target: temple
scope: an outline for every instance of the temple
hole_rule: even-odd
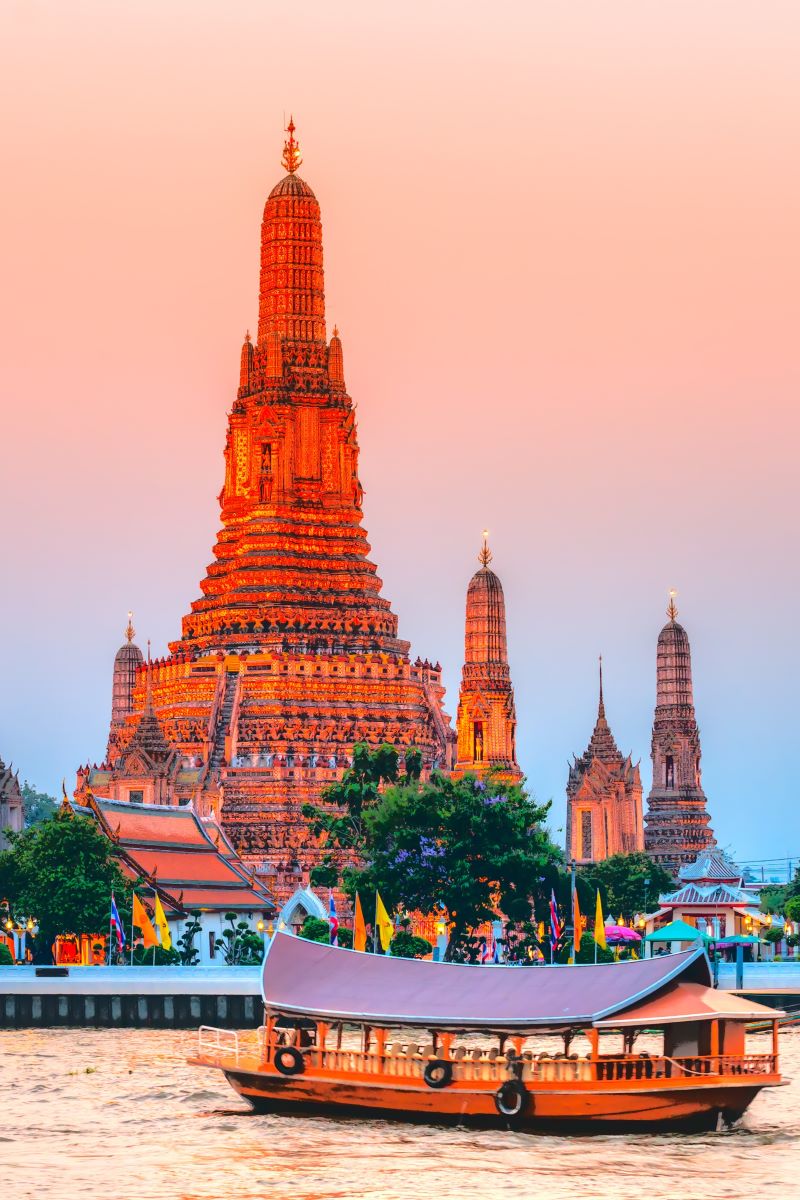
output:
[[[238,853],[268,875],[272,893],[281,901],[307,884],[310,870],[323,858],[300,809],[345,771],[354,742],[419,748],[426,770],[451,767],[452,729],[443,708],[441,668],[409,657],[409,644],[398,636],[398,621],[382,591],[362,523],[362,492],[355,413],[345,383],[342,341],[336,329],[326,338],[321,210],[311,187],[297,174],[301,153],[290,121],[283,155],[284,175],[266,200],[261,229],[260,285],[257,341],[245,336],[225,443],[220,529],[205,578],[167,658],[137,668],[130,702],[126,697],[128,657],[115,666],[114,710],[107,763],[101,769],[85,768],[78,790],[176,804],[192,800],[203,809],[213,806]],[[154,782],[149,793],[137,769],[144,764]]]
[[[642,815],[642,788],[638,764],[633,764],[631,755],[624,757],[618,749],[606,718],[603,691],[602,658],[600,664],[599,699],[597,720],[587,749],[580,758],[575,757],[570,767],[567,788],[567,824],[566,847],[568,859],[583,864],[600,861],[613,855],[644,850]]]
[[[512,783],[520,782],[522,773],[517,763],[515,746],[516,714],[508,660],[504,593],[500,579],[489,567],[492,557],[486,532],[479,558],[482,567],[473,576],[467,589],[464,662],[457,715],[457,758],[454,775],[459,778],[468,772],[482,774],[491,771]]]
[[[659,635],[657,646],[657,694],[652,739],[653,782],[645,818],[645,849],[652,859],[677,876],[682,865],[694,862],[702,851],[716,845],[701,781],[701,752],[699,731],[694,711],[690,644],[686,630],[678,623],[674,596],[671,592],[667,615],[669,619]]]
[[[6,849],[9,843],[5,831],[21,832],[24,826],[24,803],[19,783],[18,774],[11,765],[7,766],[0,757],[0,850]]]
[[[125,640],[115,655],[113,671],[112,692],[112,713],[106,757],[109,761],[114,757],[119,732],[124,728],[126,720],[133,711],[134,704],[133,697],[138,673],[143,664],[143,654],[134,641],[135,633],[132,622],[133,614],[129,611],[127,626],[125,632]]]

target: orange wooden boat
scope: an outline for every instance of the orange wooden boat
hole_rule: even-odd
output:
[[[534,1129],[707,1128],[738,1120],[761,1088],[779,1086],[778,1011],[714,989],[704,949],[638,961],[592,966],[469,966],[385,957],[335,948],[277,932],[263,965],[265,1024],[250,1036],[203,1026],[193,1064],[220,1069],[238,1093],[259,1110],[350,1115]],[[746,1023],[769,1020],[772,1036],[770,1053],[746,1053]],[[657,1053],[636,1052],[637,1037],[646,1031],[662,1035]],[[584,1057],[569,1052],[581,1031],[589,1041]],[[541,1034],[553,1035],[557,1052],[541,1052]],[[348,1047],[343,1029],[358,1029],[358,1048]]]

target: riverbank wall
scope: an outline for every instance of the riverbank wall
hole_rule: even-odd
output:
[[[203,1023],[225,1028],[255,1028],[264,1022],[260,967],[70,967],[67,974],[55,974],[53,969],[16,966],[0,968],[0,1028],[47,1027],[54,1026],[196,1028]]]
[[[58,975],[53,968],[0,967],[0,1028],[49,1027],[130,1027],[195,1028],[202,1024],[234,1029],[255,1028],[262,1024],[261,971],[260,967],[144,967],[134,966],[62,968]],[[800,1013],[800,963],[745,963],[742,988],[736,988],[735,964],[719,964],[719,987],[783,1010]]]

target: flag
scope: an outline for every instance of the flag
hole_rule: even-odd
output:
[[[607,944],[605,932],[605,927],[600,894],[599,889],[597,890],[596,911],[594,933],[594,940],[598,946],[607,950]]]
[[[158,894],[159,893],[155,893],[155,903],[154,920],[160,934],[161,942],[161,946],[167,950],[171,948],[171,937],[166,916]]]
[[[355,903],[354,925],[353,938],[353,948],[358,951],[366,951],[366,927],[362,908],[360,903],[360,899],[357,892]]]
[[[335,900],[332,890],[329,888],[329,936],[330,944],[334,946],[338,946],[338,937],[339,923],[336,911]]]
[[[490,933],[489,937],[484,939],[483,941],[480,960],[482,964],[492,963],[494,951],[493,947],[494,943],[494,938],[492,933]]]
[[[125,935],[121,919],[118,912],[113,892],[112,891],[111,904],[110,924],[116,936],[118,948],[121,952],[126,942]]]
[[[552,948],[555,949],[563,932],[563,926],[559,917],[557,904],[553,890],[551,888],[550,913],[550,939]]]
[[[394,931],[393,923],[390,918],[378,892],[376,890],[376,925],[379,935],[380,943],[382,948],[385,953],[389,951],[390,945]]]
[[[142,932],[144,947],[149,948],[158,945],[158,939],[155,930],[145,909],[134,891],[133,896],[132,925],[139,928]]]
[[[580,949],[582,933],[581,924],[581,916],[578,897],[577,888],[573,889],[573,923],[574,927],[573,934],[574,949],[576,956]]]

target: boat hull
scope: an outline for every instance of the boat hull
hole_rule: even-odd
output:
[[[390,1119],[441,1124],[459,1124],[528,1130],[561,1127],[565,1130],[607,1132],[624,1129],[694,1130],[716,1128],[721,1121],[729,1125],[740,1118],[761,1088],[780,1082],[728,1081],[671,1088],[640,1086],[580,1088],[567,1087],[529,1088],[527,1109],[517,1117],[502,1116],[496,1108],[494,1091],[455,1084],[445,1090],[330,1079],[305,1075],[286,1077],[265,1071],[223,1070],[231,1086],[258,1111]]]

